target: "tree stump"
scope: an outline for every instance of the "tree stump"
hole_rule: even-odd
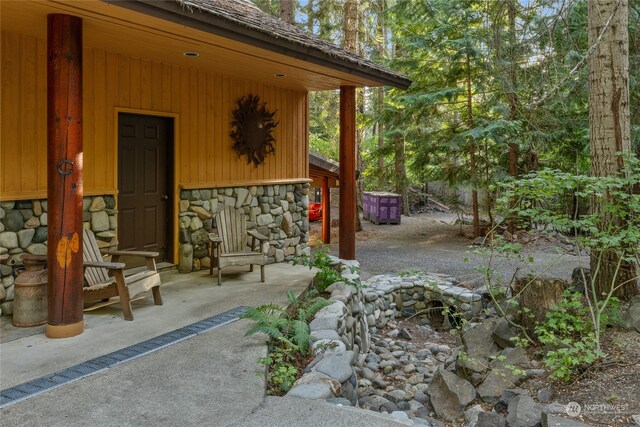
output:
[[[544,276],[535,277],[531,276],[517,277],[514,288],[514,296],[516,295],[521,309],[528,309],[528,312],[520,315],[520,322],[532,336],[537,324],[546,322],[546,313],[550,311],[552,306],[556,306],[560,304],[562,300],[562,294],[567,285],[565,281],[554,277]]]

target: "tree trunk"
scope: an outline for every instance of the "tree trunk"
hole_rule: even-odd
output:
[[[281,20],[294,25],[294,19],[295,15],[294,10],[293,0],[280,0],[280,18]]]
[[[386,48],[388,41],[387,32],[384,20],[384,12],[386,8],[385,0],[377,0],[377,22],[376,33],[378,53],[380,59],[386,58]],[[382,116],[384,109],[385,87],[380,87],[376,89],[377,91],[377,114],[378,118],[377,123],[377,146],[380,151],[384,148],[384,121]],[[378,155],[377,161],[378,175],[378,187],[382,188],[385,182],[384,163],[384,156]]]
[[[476,146],[472,137],[469,137],[469,144],[470,170],[470,177],[472,188],[472,200],[473,222],[473,238],[480,236],[480,228],[479,211],[478,194],[476,186],[477,174],[476,151]],[[470,59],[470,55],[468,51],[466,54],[466,70],[467,74],[466,78],[467,94],[467,125],[468,129],[472,129],[474,126],[473,107],[471,78]]]
[[[510,0],[508,6],[509,32],[509,65],[508,80],[509,90],[508,94],[509,112],[509,119],[513,121],[517,117],[516,72],[516,21],[515,0]],[[517,177],[518,151],[518,146],[514,141],[509,144],[509,173],[513,178]]]
[[[509,61],[508,86],[509,120],[514,121],[517,116],[516,73],[516,56],[515,52],[516,46],[516,7],[515,0],[510,0],[508,4],[509,38]],[[518,164],[518,146],[513,140],[509,144],[509,162],[508,169],[510,177],[517,178],[518,174],[517,166]],[[517,228],[516,224],[517,220],[516,215],[512,213],[508,221],[508,230],[513,234]],[[517,201],[514,199],[510,203],[513,212]]]
[[[521,308],[525,308],[530,311],[522,315],[519,321],[532,337],[537,323],[542,323],[546,321],[546,313],[550,311],[551,307],[559,305],[562,300],[562,294],[567,284],[560,279],[549,277],[536,277],[527,276],[516,278],[514,289],[514,295],[520,295],[517,299]]]
[[[593,0],[588,2],[589,45],[593,45],[612,15],[611,22],[595,52],[589,57],[589,110],[591,175],[595,177],[615,176],[620,174],[625,162],[617,153],[631,151],[630,127],[628,49],[629,45],[628,28],[628,0],[620,0],[620,4],[615,0]],[[616,286],[622,285],[615,292],[616,297],[629,298],[639,293],[635,278],[635,267],[634,263],[620,262],[620,251],[625,248],[617,248],[604,251],[591,251],[591,270],[593,275],[598,268],[598,274],[594,276],[596,292],[598,298],[604,293],[608,293]],[[603,215],[599,226],[600,230],[624,227],[624,220],[605,211],[608,200],[606,193],[601,202],[592,201],[592,212]]]
[[[401,196],[402,206],[401,213],[408,216],[410,215],[408,199],[407,184],[406,172],[405,153],[405,144],[404,138],[401,134],[397,134],[394,138],[394,151],[396,186],[396,192]]]

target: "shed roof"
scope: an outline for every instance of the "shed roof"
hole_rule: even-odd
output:
[[[308,33],[297,27],[265,13],[247,0],[103,0],[108,2],[160,18],[265,49],[377,82],[383,85],[388,85],[405,89],[411,84],[411,80],[398,73],[352,53],[314,35]]]
[[[326,176],[335,178],[339,178],[339,163],[329,158],[325,157],[318,153],[310,150],[309,155],[310,175],[315,176]]]

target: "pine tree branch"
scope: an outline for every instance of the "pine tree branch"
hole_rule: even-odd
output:
[[[602,30],[593,44],[589,48],[585,55],[570,71],[564,78],[549,91],[537,101],[529,105],[528,108],[536,108],[540,106],[544,103],[558,90],[580,69],[584,66],[590,57],[601,43],[603,40],[605,33],[607,32],[614,17],[617,12],[622,0],[618,0],[611,14],[607,20]]]

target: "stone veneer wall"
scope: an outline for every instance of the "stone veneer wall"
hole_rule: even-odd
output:
[[[311,185],[307,183],[189,190],[181,190],[179,206],[179,272],[186,272],[208,268],[211,261],[207,253],[208,231],[215,227],[214,221],[215,215],[227,206],[242,208],[247,216],[247,229],[255,229],[269,238],[268,261],[271,263],[284,261],[308,251],[307,247],[309,226],[308,218],[309,189]]]
[[[21,258],[23,254],[46,255],[48,234],[47,225],[47,200],[27,200],[23,201],[10,201],[0,202],[0,254],[9,254],[9,260],[0,266],[0,275],[2,283],[0,287],[0,310],[2,314],[12,314],[14,289],[14,277],[17,273],[17,268],[22,265]],[[117,212],[115,208],[115,199],[113,195],[87,197],[83,198],[83,228],[92,230],[96,235],[100,248],[117,247],[116,231],[117,225]]]
[[[333,303],[319,311],[309,325],[313,337],[312,352],[316,356],[304,373],[287,395],[307,399],[320,399],[357,407],[357,379],[353,366],[368,353],[370,344],[370,335],[386,325],[389,320],[412,315],[432,301],[438,301],[454,310],[464,317],[469,319],[480,314],[483,307],[481,295],[454,285],[454,279],[445,276],[432,274],[421,274],[407,277],[388,275],[375,276],[355,287],[342,282],[336,282],[326,289]],[[332,257],[334,266],[347,279],[360,283],[359,275],[354,272],[359,266],[358,261],[347,261]]]

